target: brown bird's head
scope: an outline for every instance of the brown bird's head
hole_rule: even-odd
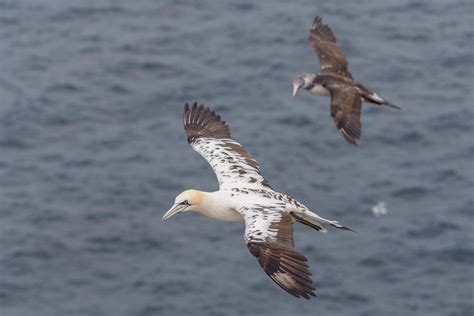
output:
[[[306,89],[312,86],[313,82],[317,75],[313,74],[300,74],[293,79],[292,83],[293,87],[293,91],[292,96],[294,97],[301,88]]]

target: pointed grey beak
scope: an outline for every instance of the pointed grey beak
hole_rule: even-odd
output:
[[[163,221],[167,220],[168,219],[174,215],[181,212],[182,211],[188,206],[185,205],[175,204],[163,215],[162,220]]]
[[[293,84],[293,90],[292,97],[296,97],[295,96],[300,88],[300,86],[295,84]]]

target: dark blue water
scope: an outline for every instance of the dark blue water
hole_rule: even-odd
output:
[[[235,1],[126,1],[0,0],[0,312],[1,316],[46,315],[473,315],[474,236],[473,217],[474,184],[473,9],[472,1],[275,1],[271,2]],[[300,225],[296,226],[296,245],[309,258],[319,297],[310,301],[295,299],[280,289],[264,274],[243,243],[242,223],[221,223],[189,213],[161,223],[161,217],[179,192],[188,188],[215,190],[218,184],[210,167],[186,142],[182,126],[182,104],[196,100],[213,106],[231,126],[234,137],[248,148],[260,162],[265,176],[278,191],[289,193],[325,217],[338,220],[359,232],[330,231],[326,236]],[[354,77],[404,109],[400,111],[366,105],[363,112],[363,136],[357,148],[346,143],[338,134],[329,113],[329,99],[302,93],[291,100],[291,78],[297,73],[318,71],[319,63],[306,40],[308,27],[317,13],[331,26],[348,57]],[[370,208],[381,200],[387,204],[388,214],[375,218]]]

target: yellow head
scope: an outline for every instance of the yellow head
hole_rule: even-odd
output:
[[[175,214],[188,211],[199,211],[203,203],[204,196],[204,192],[196,190],[186,190],[178,195],[175,199],[173,206],[166,212],[162,218],[162,220],[166,220]]]

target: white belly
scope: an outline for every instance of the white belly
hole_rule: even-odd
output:
[[[325,88],[321,85],[316,85],[308,92],[310,92],[317,95],[324,96],[330,96],[330,94],[329,90]]]

